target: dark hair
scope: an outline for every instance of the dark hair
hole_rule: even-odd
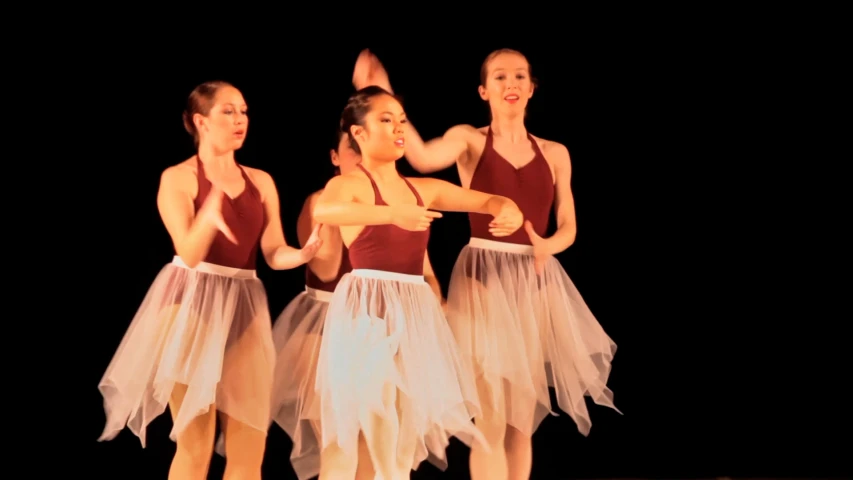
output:
[[[210,81],[201,84],[194,88],[188,97],[186,106],[183,115],[183,123],[186,130],[193,138],[197,148],[199,141],[199,135],[197,130],[193,121],[193,116],[198,113],[205,116],[209,114],[213,106],[216,94],[222,87],[234,87],[230,83],[223,81]]]
[[[349,99],[342,113],[340,123],[340,129],[342,133],[347,135],[350,146],[357,154],[361,154],[360,148],[351,133],[351,127],[355,125],[364,126],[364,121],[367,114],[371,111],[370,100],[374,97],[382,95],[387,95],[393,97],[402,105],[401,99],[395,95],[378,86],[373,85],[361,89],[354,93]]]
[[[339,147],[341,139],[345,134],[340,128],[340,123],[335,127],[334,137],[330,137],[331,142],[330,145],[331,149],[337,153],[341,153],[339,151]]]

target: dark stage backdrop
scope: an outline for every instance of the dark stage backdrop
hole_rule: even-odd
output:
[[[286,238],[296,244],[295,221],[305,198],[330,179],[329,142],[345,101],[352,90],[351,71],[360,48],[370,47],[385,64],[396,92],[402,95],[410,120],[428,140],[459,123],[487,124],[487,108],[477,95],[480,64],[490,51],[507,46],[521,49],[528,57],[541,84],[530,103],[527,125],[531,134],[565,143],[571,154],[578,229],[577,242],[558,257],[601,324],[619,346],[609,384],[624,415],[590,404],[593,426],[590,437],[582,437],[568,416],[548,417],[534,437],[533,479],[747,475],[792,475],[832,470],[839,465],[839,442],[825,435],[834,430],[829,412],[798,410],[797,401],[825,383],[814,370],[776,372],[774,354],[750,331],[762,328],[733,304],[751,299],[735,270],[713,273],[718,279],[701,278],[695,271],[713,271],[715,258],[702,231],[718,228],[719,214],[697,228],[693,193],[705,179],[697,164],[709,161],[707,144],[694,136],[705,124],[688,121],[684,111],[706,109],[724,94],[696,86],[700,69],[675,68],[674,59],[649,46],[622,42],[617,47],[597,42],[597,48],[487,43],[452,48],[318,44],[303,52],[266,53],[255,60],[251,48],[193,61],[172,52],[127,48],[108,73],[91,81],[110,108],[99,130],[110,145],[111,166],[96,172],[101,220],[110,225],[100,249],[110,271],[101,291],[103,301],[87,320],[96,335],[87,348],[84,428],[75,434],[79,442],[91,442],[96,468],[79,474],[91,478],[130,478],[165,478],[175,446],[168,438],[171,422],[168,411],[150,426],[146,450],[127,429],[111,442],[95,444],[105,421],[97,384],[153,279],[174,254],[154,201],[162,170],[193,155],[192,142],[181,124],[181,112],[191,88],[204,81],[223,78],[241,89],[249,105],[250,124],[247,142],[237,154],[238,162],[268,171],[277,183]],[[465,214],[447,214],[433,225],[428,251],[444,290],[454,263],[470,232]],[[304,269],[273,272],[260,260],[259,276],[266,286],[273,319],[303,287]],[[265,479],[294,479],[289,463],[290,441],[277,426],[271,427],[264,465]],[[426,462],[412,478],[468,479],[467,448],[456,442],[449,449],[450,467],[443,475]],[[214,458],[211,478],[220,478],[224,461]],[[434,175],[458,183],[455,167]],[[397,165],[403,174],[416,174],[403,159]]]

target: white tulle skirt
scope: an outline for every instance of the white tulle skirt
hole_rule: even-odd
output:
[[[292,300],[277,319],[273,328],[274,343],[278,353],[274,379],[271,413],[273,420],[291,437],[293,444],[291,462],[300,479],[306,479],[319,475],[319,445],[317,441],[320,434],[316,421],[320,415],[319,397],[314,393],[321,338],[332,293],[308,287]]]
[[[383,448],[395,449],[397,462],[410,462],[414,470],[425,458],[443,470],[447,465],[445,450],[451,437],[455,436],[468,445],[475,441],[486,442],[471,420],[479,411],[476,388],[470,365],[461,357],[438,300],[422,277],[381,271],[356,269],[341,279],[330,302],[321,339],[314,389],[305,383],[298,388],[302,393],[300,419],[304,428],[294,438],[302,458],[294,465],[301,480],[319,472],[319,452],[334,443],[347,455],[356,458],[359,432],[364,434],[370,450],[378,439],[377,427],[383,429]],[[282,424],[293,425],[295,420],[276,418]],[[395,429],[397,434],[385,436]]]
[[[612,392],[606,385],[616,347],[592,314],[563,268],[555,258],[548,259],[542,276],[535,274],[533,247],[473,238],[460,254],[451,276],[447,304],[448,320],[463,354],[473,361],[477,373],[481,404],[486,414],[499,418],[524,433],[532,435],[547,414],[553,413],[548,387],[554,388],[559,408],[573,418],[582,434],[587,435],[592,427],[584,396],[589,396],[595,403],[615,409]]]
[[[154,281],[99,384],[107,417],[106,426],[100,440],[112,440],[126,425],[146,445],[146,426],[162,413],[176,394],[183,397],[177,410],[172,412],[173,424],[170,438],[175,441],[193,419],[215,408],[235,420],[263,432],[267,432],[270,417],[269,408],[275,358],[266,293],[254,270],[244,270],[205,263],[189,268],[176,256],[171,263],[165,266]]]

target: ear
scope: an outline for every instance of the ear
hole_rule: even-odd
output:
[[[340,166],[340,161],[337,153],[334,149],[330,149],[330,153],[331,161],[334,166]]]
[[[353,138],[363,143],[366,141],[366,132],[365,128],[359,125],[352,125],[350,131]]]
[[[530,91],[528,97],[528,99],[532,98],[536,88],[535,84],[532,82],[531,81],[530,87]]]
[[[197,132],[201,132],[204,124],[205,117],[199,113],[195,113],[192,118],[194,124]]]
[[[478,92],[482,100],[487,101],[488,101],[488,93],[484,86],[482,86],[482,85],[478,87]]]

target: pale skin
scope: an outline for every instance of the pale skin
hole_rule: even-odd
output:
[[[451,128],[441,137],[424,142],[413,128],[409,128],[405,152],[406,158],[416,170],[422,173],[430,173],[456,165],[463,187],[468,188],[485,147],[489,127],[492,131],[494,150],[516,169],[520,169],[533,160],[535,152],[529,140],[524,121],[525,108],[535,92],[527,59],[519,53],[508,52],[495,55],[488,60],[486,82],[477,89],[481,99],[489,103],[492,119],[491,125],[479,128],[468,125],[458,125]],[[532,451],[531,438],[505,423],[502,412],[487,410],[475,421],[491,444],[491,453],[475,445],[472,449],[470,464],[472,480],[528,479],[532,465]],[[533,136],[550,168],[555,187],[555,211],[558,230],[548,238],[540,237],[528,221],[524,225],[533,245],[536,271],[541,275],[548,259],[574,244],[577,230],[574,201],[571,186],[571,160],[568,150],[563,144]],[[377,58],[367,50],[361,53],[354,71],[353,81],[356,88],[376,85],[391,91],[387,74]],[[490,395],[484,382],[478,385],[482,395]]]
[[[217,233],[222,232],[232,243],[237,241],[223,219],[220,208],[225,195],[235,199],[248,187],[234,158],[234,152],[241,147],[248,129],[247,105],[239,90],[232,87],[222,87],[216,93],[213,106],[207,115],[196,113],[191,120],[199,136],[198,154],[162,172],[157,201],[159,212],[178,255],[191,269],[203,261]],[[278,270],[295,268],[310,260],[322,244],[317,230],[302,250],[289,246],[282,231],[277,190],[270,175],[260,170],[243,166],[247,175],[260,193],[266,215],[266,221],[260,241],[263,256],[271,268]],[[216,405],[211,405],[207,412],[195,418],[177,440],[177,448],[169,473],[169,480],[206,479],[213,450],[216,418]],[[225,437],[226,462],[225,480],[259,480],[267,433],[251,428],[222,414],[222,422],[227,433]],[[203,162],[205,174],[214,187],[196,215],[193,203],[197,195],[197,161]],[[188,386],[176,384],[169,403],[172,413],[179,411]]]
[[[392,96],[380,95],[371,99],[371,108],[362,125],[352,125],[350,132],[363,153],[362,165],[370,172],[387,205],[377,206],[373,189],[369,179],[363,171],[355,170],[331,179],[318,199],[314,209],[314,221],[339,227],[343,243],[349,247],[366,226],[392,224],[410,231],[426,231],[434,219],[442,217],[436,210],[462,212],[474,212],[492,215],[491,230],[496,236],[508,236],[522,226],[523,218],[515,203],[508,199],[462,188],[441,180],[426,178],[408,178],[425,203],[419,207],[416,197],[396,169],[395,162],[403,155],[404,147],[394,142],[405,141],[407,130],[407,120],[401,105]],[[409,477],[415,445],[398,445],[397,423],[390,424],[376,417],[363,421],[363,432],[379,478],[396,480]],[[325,472],[321,472],[321,480],[350,477],[350,467],[342,456],[334,460],[330,458]],[[390,408],[397,408],[398,394],[390,384],[383,392],[386,405]]]
[[[320,230],[319,237],[322,241],[322,245],[315,256],[308,262],[307,266],[322,282],[329,282],[335,279],[339,271],[342,260],[342,249],[343,243],[339,229],[332,226],[327,226]],[[314,208],[322,193],[322,189],[308,196],[304,204],[297,221],[297,234],[299,242],[303,245],[310,241],[311,236],[318,224],[313,217]],[[337,150],[330,150],[330,157],[333,165],[340,169],[341,174],[345,175],[357,169],[356,165],[361,162],[361,156],[350,147],[347,135],[341,135]],[[355,480],[374,480],[375,473],[364,436],[359,435],[359,448]],[[424,277],[444,307],[446,303],[432,268],[428,255],[424,259]],[[305,339],[309,344],[319,345],[318,339]],[[329,453],[325,451],[321,453],[321,464],[327,463],[322,460]]]

